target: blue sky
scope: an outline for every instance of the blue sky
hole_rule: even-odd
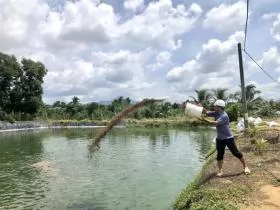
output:
[[[11,54],[15,54],[18,58],[26,57],[43,62],[49,71],[45,79],[43,100],[49,104],[57,100],[68,101],[74,96],[78,96],[83,102],[110,100],[120,96],[129,97],[135,100],[152,97],[163,98],[173,102],[180,102],[187,99],[189,95],[194,95],[194,90],[202,88],[228,88],[230,93],[238,90],[240,84],[237,53],[237,43],[244,41],[244,29],[246,14],[246,1],[240,0],[213,0],[209,1],[201,0],[194,1],[188,0],[162,0],[158,1],[138,0],[77,0],[73,1],[51,0],[30,0],[28,4],[23,0],[6,1],[0,0],[1,8],[1,20],[0,51]],[[280,0],[256,0],[250,2],[250,13],[248,25],[247,44],[247,50],[276,80],[280,81]],[[268,77],[254,65],[247,56],[243,54],[246,84],[253,83],[262,91],[262,96],[268,99],[280,99],[279,85]]]

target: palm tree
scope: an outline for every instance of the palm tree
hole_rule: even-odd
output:
[[[226,101],[228,99],[228,95],[227,93],[228,89],[226,88],[216,88],[218,89],[214,89],[212,90],[213,94],[212,96],[215,100],[220,99]]]
[[[260,90],[256,90],[256,86],[252,84],[250,84],[245,87],[245,91],[247,104],[247,108],[249,112],[255,110],[257,110],[259,106],[260,108],[260,103],[262,103],[263,99],[257,95],[261,93],[261,91]],[[235,93],[235,97],[239,103],[240,102],[242,101],[242,95],[240,91],[238,91]]]
[[[246,99],[247,102],[255,102],[262,101],[262,98],[261,97],[257,97],[255,96],[261,93],[261,91],[260,90],[256,90],[256,86],[252,84],[250,84],[245,87]],[[242,100],[242,95],[240,91],[237,91],[234,95],[237,100],[240,101]]]
[[[74,96],[72,99],[72,103],[75,105],[79,104],[80,100],[78,97]]]
[[[258,97],[255,96],[261,93],[261,91],[260,90],[256,90],[256,86],[252,84],[248,85],[246,87],[246,100],[249,102],[253,102],[262,100],[261,97],[258,96]]]
[[[196,89],[195,91],[196,93],[196,97],[192,96],[189,97],[191,98],[196,102],[197,102],[201,103],[204,107],[209,108],[209,99],[211,98],[211,94],[209,90],[207,89],[199,89],[201,90]]]
[[[238,94],[236,93],[230,93],[227,98],[227,102],[234,103],[242,101],[241,100],[239,93]]]
[[[208,101],[208,100],[210,96],[210,91],[207,89],[202,89],[198,90],[196,89],[195,91],[197,96],[196,97],[192,96],[190,96],[194,101],[199,102]]]

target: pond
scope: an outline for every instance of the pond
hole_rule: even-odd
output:
[[[212,144],[212,140],[215,135],[215,131],[205,128],[185,129],[165,128],[115,128],[102,140],[101,148],[93,157],[89,157],[87,150],[87,144],[98,131],[98,129],[89,128],[85,129],[78,128],[74,129],[53,129],[4,133],[0,133],[0,209],[90,209],[94,210],[127,209],[172,209],[172,205],[176,197],[195,177],[203,165],[205,155]]]

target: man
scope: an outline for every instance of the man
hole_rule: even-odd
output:
[[[214,111],[209,111],[204,108],[203,111],[205,112],[207,116],[211,116],[215,118],[214,122],[209,120],[204,119],[200,119],[206,122],[210,125],[216,126],[217,134],[216,142],[217,156],[218,166],[219,172],[218,170],[217,176],[221,177],[223,174],[222,165],[223,167],[223,161],[225,149],[226,145],[228,147],[232,154],[240,160],[243,166],[245,175],[246,174],[250,174],[250,170],[249,169],[246,165],[243,155],[238,149],[235,142],[232,132],[229,126],[229,118],[226,112],[224,111],[225,107],[225,102],[222,100],[217,100],[214,104]]]

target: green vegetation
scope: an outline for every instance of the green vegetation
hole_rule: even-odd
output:
[[[206,174],[210,171],[211,165],[215,158],[216,153],[215,152],[215,148],[211,148],[206,156],[207,160],[200,172],[197,176],[195,180],[182,191],[177,198],[174,204],[174,209],[179,210],[186,209],[195,210],[212,209],[214,210],[219,209],[234,210],[238,209],[238,204],[242,203],[243,199],[246,194],[248,189],[244,186],[229,187],[220,189],[218,188],[212,188],[203,184],[207,178]]]
[[[126,107],[132,104],[131,99],[120,96],[115,99],[110,103],[106,105],[95,102],[84,104],[80,103],[80,99],[74,96],[69,103],[57,101],[51,105],[45,104],[42,105],[36,116],[45,120],[78,120],[99,121],[108,121],[114,116]],[[163,119],[162,124],[167,118],[169,122],[184,116],[184,109],[182,109],[178,103],[171,103],[167,101],[155,103],[139,109],[128,115],[129,122],[133,122],[137,123],[141,120],[143,122],[150,119]],[[230,94],[226,95],[226,89],[218,90],[208,90],[196,91],[197,96],[192,98],[196,99],[192,101],[188,100],[182,103],[198,101],[202,101],[205,107],[211,109],[214,100],[221,97],[228,102],[226,109],[229,115],[231,121],[236,121],[241,115],[242,106],[240,101],[238,98],[232,99]],[[252,112],[248,113],[252,116],[263,116],[270,117],[274,116],[277,110],[280,110],[280,104],[272,101],[266,101],[262,100],[261,103],[258,98],[257,102],[248,102],[252,108]],[[266,111],[268,106],[269,112]],[[217,97],[215,94],[216,91]]]
[[[0,53],[0,116],[0,120],[7,120],[13,122],[15,119],[28,120],[37,113],[42,104],[42,95],[43,91],[42,86],[43,82],[43,78],[46,74],[47,70],[42,63],[23,58],[19,63],[15,57]]]
[[[257,155],[263,155],[263,154],[265,150],[268,146],[268,144],[267,140],[266,140],[262,138],[263,139],[259,139],[255,142],[256,152]]]
[[[230,210],[234,210],[238,209],[237,204],[242,203],[242,199],[246,194],[247,190],[241,187],[224,189],[212,189],[204,186],[200,187],[192,184],[187,187],[181,194],[174,206],[174,209],[180,209],[201,210],[205,209],[214,210],[219,209]],[[234,198],[233,200],[229,201],[229,198]]]

